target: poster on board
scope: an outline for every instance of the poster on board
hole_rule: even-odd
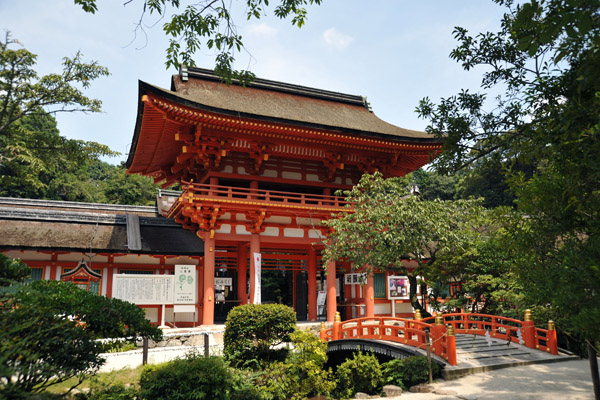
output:
[[[409,299],[409,284],[407,276],[388,276],[387,279],[388,299],[392,300],[395,299]]]
[[[197,296],[196,267],[195,265],[175,265],[175,276],[174,299],[174,304],[195,304]]]

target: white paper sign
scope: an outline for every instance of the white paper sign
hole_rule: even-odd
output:
[[[233,285],[233,278],[229,277],[215,277],[214,279],[214,283],[215,287],[224,286],[232,287]]]
[[[196,276],[196,265],[175,265],[175,277],[174,300],[174,304],[195,304],[196,302],[197,287]]]
[[[113,280],[113,290],[112,297],[131,302],[131,303],[144,305],[173,304],[174,296],[173,290],[174,286],[174,275],[169,275],[116,274]]]
[[[253,304],[261,304],[261,253],[253,253],[255,269],[255,290],[254,295]]]

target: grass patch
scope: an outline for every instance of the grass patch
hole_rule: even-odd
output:
[[[122,384],[125,386],[132,385],[139,388],[139,381],[143,367],[141,365],[136,368],[125,368],[109,372],[104,372],[86,376],[82,383],[76,388],[80,391],[85,388],[96,388],[102,386],[108,386]],[[71,387],[78,382],[77,378],[72,378],[64,382],[52,386],[48,388],[48,392],[62,394],[66,392]]]

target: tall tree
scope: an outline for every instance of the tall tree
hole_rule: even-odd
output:
[[[105,146],[97,143],[70,139],[60,136],[53,114],[64,112],[100,112],[100,100],[87,98],[79,87],[87,88],[94,79],[108,74],[107,70],[94,62],[85,64],[79,52],[73,59],[65,58],[63,63],[64,69],[62,74],[51,74],[39,77],[34,69],[36,56],[25,49],[7,33],[4,41],[0,43],[0,195],[7,196],[47,197],[51,180],[62,172],[76,169],[103,155],[112,155],[117,154]]]
[[[344,193],[350,204],[345,212],[323,223],[332,229],[324,250],[323,255],[325,261],[346,259],[352,263],[353,268],[371,274],[376,270],[394,271],[407,276],[410,283],[410,299],[413,307],[428,315],[417,296],[418,276],[439,278],[442,274],[447,275],[455,266],[451,258],[468,253],[479,239],[485,210],[477,201],[471,200],[443,201],[438,199],[424,200],[410,194],[408,188],[408,180],[399,178],[384,179],[380,174],[371,175],[365,174],[353,189]]]
[[[76,85],[81,85],[84,89],[90,86],[91,82],[99,77],[109,75],[108,70],[96,62],[86,63],[82,61],[83,55],[78,52],[73,58],[63,57],[63,72],[59,74],[50,74],[39,77],[34,69],[37,56],[23,48],[17,48],[21,44],[7,32],[4,41],[0,42],[0,136],[9,135],[18,132],[16,125],[23,117],[31,115],[54,114],[64,112],[99,112],[101,108],[101,100],[88,98]]]
[[[480,65],[486,67],[482,82],[482,90],[498,88],[505,93],[491,102],[485,95],[464,91],[435,105],[428,99],[423,99],[417,111],[431,122],[428,131],[447,138],[444,153],[437,162],[439,169],[450,170],[495,155],[508,162],[524,161],[534,169],[530,176],[508,169],[509,180],[516,197],[518,208],[526,217],[514,226],[511,244],[521,256],[517,271],[523,282],[525,295],[554,314],[561,331],[589,343],[591,359],[595,360],[595,346],[600,340],[600,256],[598,242],[600,235],[600,164],[597,159],[600,152],[600,4],[595,0],[533,0],[516,4],[510,0],[494,0],[507,7],[499,32],[471,36],[465,28],[455,28],[455,36],[460,45],[450,54],[468,70]],[[596,397],[600,399],[600,385],[596,366],[593,372]]]
[[[135,29],[136,34],[144,31],[145,27],[144,20],[148,13],[167,19],[161,28],[169,38],[169,45],[166,51],[166,67],[177,67],[181,65],[195,66],[194,55],[202,49],[216,50],[215,72],[228,82],[235,78],[249,84],[255,76],[249,71],[232,69],[236,56],[244,47],[242,35],[237,32],[237,27],[233,18],[234,4],[243,4],[246,8],[246,16],[248,20],[259,19],[270,10],[269,0],[248,0],[235,2],[220,0],[183,1],[179,0],[123,0],[124,5],[134,4],[140,6],[140,18]],[[279,0],[272,11],[274,15],[281,19],[290,18],[293,25],[299,28],[305,24],[307,16],[306,5],[321,4],[323,0]],[[95,0],[73,0],[86,12],[95,13],[99,3]]]

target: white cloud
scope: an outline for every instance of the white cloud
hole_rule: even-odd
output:
[[[250,25],[247,29],[248,30],[248,34],[261,37],[272,37],[276,35],[277,31],[276,29],[264,23],[259,23],[261,24],[254,24]]]
[[[334,28],[330,28],[324,32],[322,36],[326,44],[341,50],[349,46],[354,39],[353,37],[337,32]]]

